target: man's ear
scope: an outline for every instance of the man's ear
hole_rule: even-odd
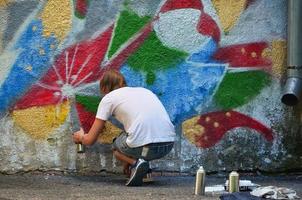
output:
[[[120,89],[121,87],[125,87],[126,85],[127,84],[123,81],[121,81],[119,85]]]

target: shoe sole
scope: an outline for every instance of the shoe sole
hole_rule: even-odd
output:
[[[141,186],[143,183],[143,179],[144,177],[147,173],[149,169],[149,164],[146,162],[145,162],[138,166],[138,167],[134,173],[132,177],[131,176],[129,180],[126,184],[126,186]]]

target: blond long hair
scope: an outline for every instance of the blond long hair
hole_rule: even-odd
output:
[[[119,71],[115,70],[109,70],[105,72],[100,80],[100,88],[101,92],[105,93],[105,94],[110,92],[116,89],[126,86],[126,82],[124,77]]]

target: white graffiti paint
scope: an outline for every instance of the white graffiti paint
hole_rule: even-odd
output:
[[[208,41],[209,37],[201,34],[197,31],[197,26],[201,13],[198,9],[179,9],[163,13],[161,13],[158,20],[154,24],[154,29],[156,33],[159,38],[163,43],[165,45],[171,48],[176,48],[185,52],[192,53],[196,51]]]
[[[19,52],[17,51],[4,51],[0,56],[0,86],[1,86],[10,71],[11,67],[14,63],[15,62],[15,58],[18,57]]]

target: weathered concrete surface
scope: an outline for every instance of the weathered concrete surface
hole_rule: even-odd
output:
[[[0,175],[0,199],[53,199],[135,199],[203,199],[208,200],[219,199],[219,194],[210,194],[200,197],[194,195],[194,184],[195,178],[192,176],[153,176],[154,181],[141,187],[128,187],[124,186],[125,181],[125,177],[121,175],[111,174],[85,175],[66,175],[55,173],[43,173],[38,172],[34,173],[9,175]],[[291,175],[289,176],[246,176],[241,178],[251,180],[255,183],[265,186],[271,185],[290,188],[295,190],[302,197],[302,175]],[[227,176],[223,175],[212,175],[206,177],[206,182],[207,186],[219,184],[223,184]]]

